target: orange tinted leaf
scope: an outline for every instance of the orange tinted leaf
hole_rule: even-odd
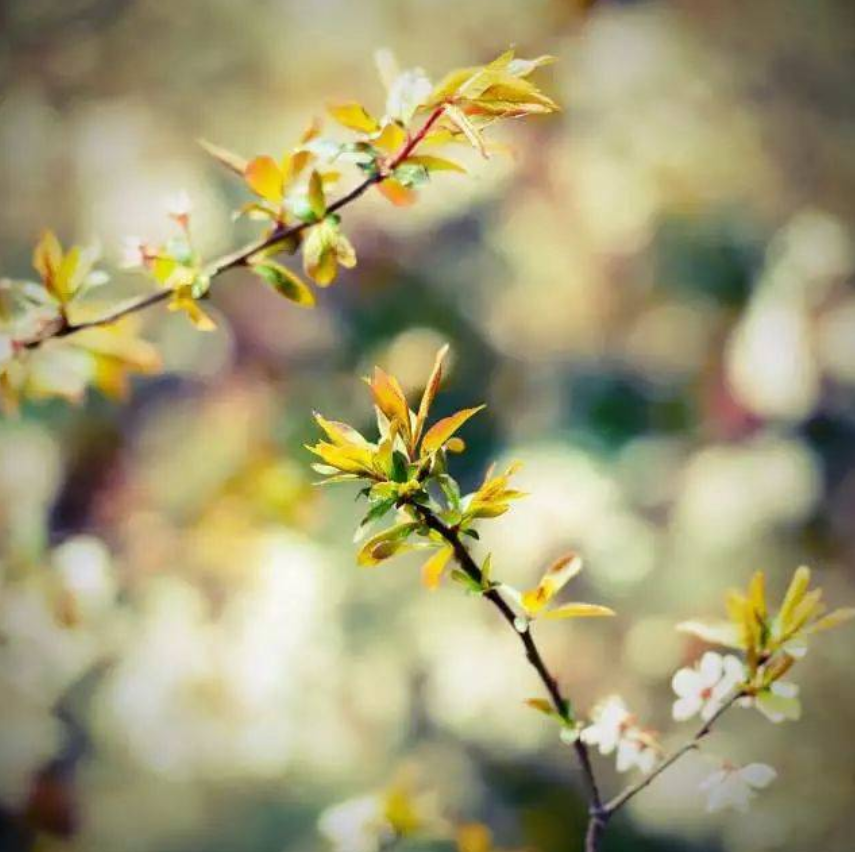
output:
[[[417,198],[417,193],[413,190],[403,186],[400,182],[392,178],[388,178],[377,184],[378,191],[395,206],[404,207],[413,205]]]
[[[375,367],[374,376],[370,383],[373,397],[377,408],[388,418],[391,423],[397,423],[399,427],[406,435],[410,435],[410,421],[409,408],[404,394],[397,380],[383,371],[380,367]]]
[[[282,200],[284,185],[283,174],[273,157],[263,155],[255,158],[248,163],[244,172],[245,180],[252,190],[261,197],[279,204]]]
[[[460,428],[473,416],[482,410],[485,406],[481,405],[476,407],[462,410],[435,423],[426,433],[422,442],[422,453],[427,454],[438,450]]]
[[[442,366],[449,349],[448,343],[440,348],[436,355],[431,374],[426,385],[420,402],[413,437],[414,444],[418,442],[423,430],[432,404],[438,391],[442,376]]]
[[[432,555],[425,563],[422,567],[422,582],[425,587],[433,591],[438,588],[442,575],[453,553],[452,547],[444,547]]]

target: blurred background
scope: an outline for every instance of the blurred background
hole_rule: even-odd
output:
[[[670,675],[702,650],[672,627],[684,618],[720,615],[723,591],[763,567],[776,597],[798,563],[808,562],[837,606],[855,601],[855,324],[853,6],[841,0],[681,0],[580,5],[569,0],[181,0],[5,0],[0,6],[0,246],[3,275],[28,277],[31,246],[46,224],[68,241],[98,239],[113,263],[123,235],[163,236],[163,197],[184,188],[194,201],[194,233],[207,257],[237,246],[255,228],[230,221],[243,193],[194,143],[201,136],[245,154],[282,152],[327,101],[354,98],[381,109],[372,51],[385,45],[436,79],[451,67],[486,61],[514,42],[523,56],[554,53],[561,61],[539,73],[544,89],[565,107],[560,116],[524,122],[502,137],[516,154],[472,163],[470,177],[441,176],[404,212],[373,195],[345,211],[361,264],[304,312],[238,272],[213,288],[219,331],[197,334],[182,317],[152,310],[144,327],[167,361],[164,374],[136,381],[130,401],[32,404],[0,424],[0,849],[46,852],[278,852],[330,849],[315,827],[323,808],[406,777],[452,819],[486,821],[503,849],[576,850],[585,825],[571,751],[523,700],[540,692],[512,637],[490,609],[448,587],[427,594],[407,559],[370,571],[355,568],[351,532],[361,512],[351,488],[316,490],[302,444],[313,435],[312,408],[370,429],[370,406],[358,376],[380,362],[418,394],[439,343],[450,340],[454,355],[440,412],[485,401],[489,410],[466,428],[470,449],[457,470],[471,488],[491,459],[525,461],[519,482],[532,495],[483,530],[498,575],[515,584],[532,583],[550,558],[575,547],[587,561],[572,597],[613,605],[615,620],[542,626],[544,652],[582,709],[615,690],[670,743],[682,735],[670,718]],[[705,762],[690,757],[632,804],[610,833],[607,850],[851,852],[855,827],[855,693],[847,633],[817,641],[799,675],[806,713],[801,723],[774,726],[744,711],[722,724],[715,749],[738,760],[771,762],[781,775],[748,814],[706,815],[697,787]],[[146,287],[138,277],[116,274],[119,291]],[[597,765],[608,790],[620,783],[604,760]]]

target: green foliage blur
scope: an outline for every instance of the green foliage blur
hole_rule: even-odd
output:
[[[448,587],[426,593],[410,558],[376,568],[356,568],[351,535],[361,510],[350,489],[317,489],[303,444],[314,438],[313,409],[368,429],[372,415],[359,378],[378,362],[417,395],[440,344],[451,343],[450,369],[436,415],[487,402],[464,432],[470,449],[455,471],[466,488],[476,487],[490,462],[524,461],[518,482],[531,495],[484,531],[481,547],[508,581],[531,586],[551,559],[572,548],[587,561],[579,594],[619,612],[608,624],[548,624],[538,634],[545,654],[580,708],[616,691],[669,742],[681,736],[670,716],[671,674],[697,657],[703,646],[672,629],[681,620],[720,613],[722,594],[763,567],[778,594],[798,564],[809,563],[835,606],[855,601],[855,176],[851,6],[830,0],[575,2],[571,0],[246,0],[5,0],[0,15],[0,273],[23,278],[39,230],[50,225],[68,242],[98,239],[113,266],[124,236],[164,237],[163,197],[185,189],[194,202],[194,236],[206,257],[224,252],[255,233],[253,224],[231,222],[241,191],[195,144],[202,137],[247,153],[279,153],[331,101],[381,102],[372,53],[383,45],[432,74],[491,58],[512,43],[523,55],[556,54],[541,81],[564,111],[501,133],[514,155],[467,159],[470,176],[438,175],[407,211],[368,196],[343,213],[361,262],[309,311],[299,310],[241,271],[214,287],[209,307],[219,330],[198,334],[181,317],[152,310],[143,330],[165,356],[165,372],[137,380],[126,405],[91,395],[82,406],[30,403],[0,425],[0,845],[2,852],[287,852],[330,849],[315,825],[324,808],[411,774],[450,819],[489,823],[499,849],[578,850],[586,816],[571,751],[525,702],[539,687],[495,613]],[[691,757],[636,799],[612,828],[607,852],[851,852],[855,694],[845,632],[815,647],[801,677],[804,720],[775,726],[742,716],[721,726],[716,748],[736,759],[771,763],[780,777],[748,814],[707,815],[697,788],[704,761]],[[139,292],[140,279],[116,273],[116,292]],[[616,791],[621,779],[598,763],[605,786]]]

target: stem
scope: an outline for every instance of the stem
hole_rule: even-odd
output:
[[[687,753],[698,748],[702,740],[710,734],[716,722],[743,696],[744,692],[740,690],[735,693],[723,704],[719,708],[710,719],[706,721],[693,737],[669,755],[664,758],[646,775],[636,783],[627,787],[604,806],[603,810],[608,818],[648,786],[660,775]]]
[[[67,337],[87,329],[111,324],[129,315],[139,312],[169,299],[172,294],[172,289],[163,289],[138,298],[98,318],[73,324],[61,317],[45,326],[38,335],[28,340],[15,341],[15,348],[34,349],[50,339]],[[414,151],[444,112],[446,104],[441,104],[432,111],[420,129],[408,138],[399,151],[375,174],[369,176],[347,193],[328,206],[327,214],[336,212],[359,198],[371,187],[391,177],[394,170]],[[211,280],[229,270],[247,265],[254,255],[278,242],[298,235],[314,223],[300,222],[287,227],[279,226],[267,235],[213,261],[207,266],[206,273]]]
[[[522,642],[527,660],[537,673],[545,688],[556,711],[563,719],[568,720],[569,702],[562,693],[555,677],[549,672],[529,627],[523,632],[518,631],[515,624],[516,615],[497,589],[491,588],[483,593],[483,597],[492,603]],[[587,852],[595,852],[599,847],[599,839],[608,817],[595,776],[586,744],[578,737],[573,745],[582,770],[588,792],[589,806],[589,825],[585,848]],[[429,528],[438,533],[453,549],[455,558],[461,569],[477,583],[483,583],[483,574],[460,537],[458,530],[443,523],[431,510],[416,504],[411,504]],[[592,824],[597,826],[592,839]]]

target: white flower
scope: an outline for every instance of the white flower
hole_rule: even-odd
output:
[[[618,772],[625,772],[636,768],[645,774],[651,771],[656,764],[658,752],[650,738],[641,731],[631,729],[620,741],[617,748],[616,768]]]
[[[796,684],[784,681],[775,681],[770,686],[758,692],[756,696],[748,697],[741,701],[742,706],[754,707],[773,723],[779,723],[786,720],[796,721],[801,717],[801,706],[798,696],[799,689]]]
[[[395,833],[387,818],[385,804],[382,797],[377,795],[368,795],[343,802],[327,809],[319,816],[318,829],[331,843],[336,852],[377,852]]]
[[[656,763],[658,752],[655,742],[649,733],[638,727],[633,716],[619,696],[610,696],[595,707],[592,713],[592,723],[582,731],[581,738],[587,744],[597,746],[601,754],[607,755],[617,751],[616,760],[617,771],[624,772],[636,768],[645,773],[650,771]]]
[[[619,744],[625,729],[632,721],[632,717],[622,698],[615,695],[605,699],[593,709],[591,716],[593,720],[591,724],[584,729],[581,736],[584,742],[590,745],[597,745],[601,754],[606,755],[612,753]]]
[[[672,688],[678,697],[673,705],[672,714],[675,721],[685,721],[700,713],[702,720],[707,721],[719,710],[726,699],[745,678],[744,666],[738,658],[732,655],[723,656],[714,652],[706,652],[697,666],[692,668],[683,668],[676,672],[672,680]]]
[[[731,807],[744,813],[748,810],[750,801],[756,796],[756,791],[765,788],[775,780],[777,773],[770,765],[755,763],[740,767],[723,766],[702,782],[699,788],[707,793],[707,810],[712,813]]]
[[[167,214],[181,224],[186,223],[192,211],[192,203],[188,193],[184,189],[167,197],[165,201],[165,207]]]
[[[127,269],[133,269],[142,267],[146,259],[146,248],[145,243],[141,238],[133,236],[125,236],[122,241],[120,255],[120,267]]]

